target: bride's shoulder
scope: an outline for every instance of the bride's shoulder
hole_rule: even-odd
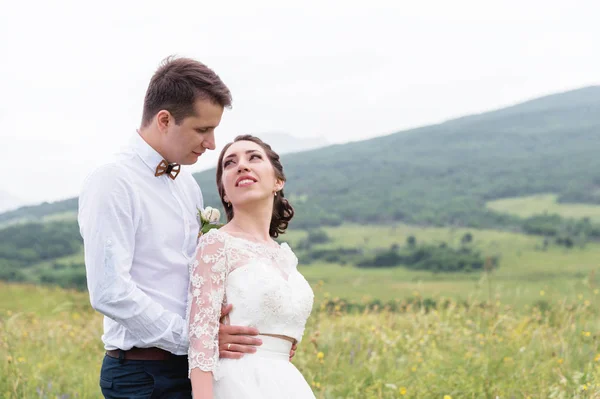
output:
[[[295,253],[291,246],[286,242],[280,242],[279,245],[279,249],[282,254],[288,259],[289,259],[295,268],[298,264],[298,258]]]
[[[201,234],[198,240],[198,246],[201,247],[211,246],[215,246],[219,247],[224,246],[229,236],[226,233],[222,232],[218,229],[212,229],[207,232],[202,234]]]

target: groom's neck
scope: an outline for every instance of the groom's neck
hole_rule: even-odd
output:
[[[149,126],[138,129],[138,133],[145,142],[149,145],[163,157],[167,162],[171,162],[166,157],[162,148],[161,144],[161,140],[160,133],[156,127],[150,124]]]

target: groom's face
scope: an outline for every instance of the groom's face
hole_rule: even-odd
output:
[[[190,165],[196,163],[199,157],[207,150],[215,150],[215,129],[220,123],[223,112],[223,107],[207,99],[197,100],[194,106],[195,114],[182,119],[179,124],[175,123],[175,119],[167,112],[168,123],[166,123],[165,130],[163,152],[168,161],[178,163],[184,165]]]

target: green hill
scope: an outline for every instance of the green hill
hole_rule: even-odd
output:
[[[298,212],[291,226],[301,228],[324,224],[334,225],[342,222],[381,223],[396,221],[414,224],[495,227],[519,224],[517,217],[495,211],[485,206],[489,200],[555,192],[560,202],[600,203],[600,87],[588,87],[537,99],[495,111],[464,117],[439,124],[401,132],[382,137],[282,156],[289,182],[286,191]],[[56,213],[62,213],[75,210],[78,202],[75,198],[0,214],[0,225],[17,220],[37,219]],[[213,169],[195,175],[204,192],[207,205],[220,205],[216,194]]]
[[[286,192],[298,200],[293,203],[299,210],[295,226],[300,227],[325,223],[334,224],[343,221],[367,223],[382,223],[393,221],[421,224],[491,227],[513,223],[513,218],[486,208],[485,203],[494,199],[552,192],[558,194],[560,201],[600,203],[600,87],[591,87],[555,95],[496,111],[402,132],[365,141],[327,147],[318,150],[284,156],[283,161],[289,180]],[[218,203],[214,180],[214,169],[196,175],[209,205]]]
[[[285,191],[298,211],[289,237],[304,265],[321,262],[370,268],[383,267],[386,272],[402,277],[424,275],[432,271],[446,274],[467,270],[478,272],[486,265],[495,266],[501,254],[500,269],[511,275],[519,260],[507,258],[507,251],[480,251],[462,243],[432,242],[419,233],[415,247],[405,245],[406,236],[389,241],[393,231],[400,225],[420,225],[426,232],[432,226],[449,226],[451,232],[462,226],[490,229],[512,229],[539,236],[528,238],[519,234],[519,240],[535,242],[535,249],[528,247],[535,258],[548,251],[574,251],[600,239],[599,206],[575,206],[570,203],[600,204],[600,87],[591,87],[546,97],[503,109],[363,141],[282,156],[289,182]],[[0,216],[0,280],[33,282],[85,288],[85,273],[81,251],[81,239],[74,216],[78,199],[74,198],[64,201],[19,209]],[[297,239],[300,230],[320,225],[342,225],[339,231],[355,231],[366,224],[380,228],[372,239],[362,238],[363,244],[353,245],[346,236],[321,246],[324,237],[314,230],[304,239]],[[216,194],[214,169],[195,175],[204,192],[206,204],[214,206],[220,203]],[[350,275],[363,273],[361,269],[348,268]],[[369,269],[365,275],[379,272]],[[40,224],[26,223],[32,220]],[[463,277],[468,281],[475,277]]]

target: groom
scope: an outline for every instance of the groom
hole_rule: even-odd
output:
[[[215,149],[215,130],[219,124],[225,107],[232,107],[230,90],[213,71],[200,62],[184,58],[168,58],[151,78],[145,97],[141,127],[137,132],[133,132],[129,145],[111,162],[93,171],[85,181],[79,199],[78,221],[84,242],[87,283],[92,307],[104,315],[104,333],[102,338],[106,352],[100,374],[100,387],[105,398],[148,398],[152,397],[191,398],[187,359],[188,343],[186,316],[188,281],[188,264],[195,254],[199,229],[196,209],[204,207],[201,191],[192,175],[180,165],[193,165],[205,151]],[[261,344],[256,329],[221,324],[219,335],[221,357],[237,358],[255,351],[255,346]],[[231,311],[229,306],[222,315]]]

